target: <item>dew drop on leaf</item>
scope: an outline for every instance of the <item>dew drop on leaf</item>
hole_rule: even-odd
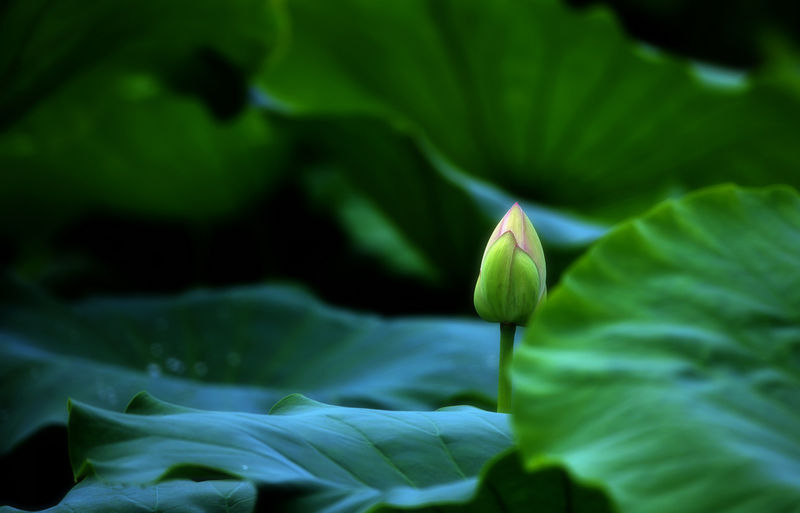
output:
[[[156,363],[152,362],[147,365],[146,369],[148,374],[152,377],[156,378],[161,376],[161,367]]]
[[[169,371],[176,374],[182,374],[185,369],[185,364],[181,360],[171,357],[166,360],[166,366]]]
[[[103,380],[99,379],[96,382],[96,389],[95,391],[98,398],[101,402],[111,405],[116,405],[118,401],[116,391],[113,386],[106,384]]]

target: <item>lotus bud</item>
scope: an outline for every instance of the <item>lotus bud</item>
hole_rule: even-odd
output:
[[[545,261],[541,243],[531,221],[516,202],[502,219],[490,237],[483,255],[479,275],[474,294],[474,304],[477,312],[484,320],[504,324],[525,325],[546,294],[546,272]]]

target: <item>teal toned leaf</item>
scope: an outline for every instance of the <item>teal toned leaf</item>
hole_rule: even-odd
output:
[[[614,220],[678,189],[731,180],[745,184],[796,183],[800,155],[793,141],[800,139],[800,101],[794,96],[745,76],[726,84],[707,80],[688,64],[645,49],[627,38],[607,10],[577,12],[550,0],[408,0],[321,2],[314,0],[299,0],[287,3],[293,35],[285,51],[261,77],[270,107],[297,116],[376,115],[422,139],[455,167],[534,201],[600,212]]]
[[[564,462],[579,478],[604,483],[625,512],[795,512],[800,501],[800,269],[800,196],[789,188],[777,187],[753,192],[725,185],[662,204],[643,217],[625,223],[597,244],[566,274],[530,327],[513,363],[515,429],[529,467],[541,460]]]
[[[512,446],[507,416],[468,407],[457,407],[435,412],[393,412],[328,406],[297,395],[287,397],[273,408],[270,415],[190,410],[161,403],[142,393],[131,402],[128,413],[113,413],[73,402],[70,409],[70,456],[77,477],[88,474],[110,483],[149,484],[168,477],[206,475],[209,470],[255,481],[262,487],[283,488],[290,486],[321,510],[320,500],[348,511],[363,511],[378,503],[400,506],[468,499],[473,492],[480,469],[489,459]]]
[[[570,477],[555,466],[529,476],[523,473],[516,452],[501,455],[483,476],[483,484],[477,482],[488,461],[512,446],[506,416],[469,407],[453,407],[433,412],[394,412],[330,406],[296,395],[286,397],[267,415],[192,410],[163,403],[144,393],[134,398],[125,414],[105,411],[73,402],[69,420],[71,458],[77,475],[89,474],[110,483],[148,483],[172,477],[204,478],[214,473],[244,477],[258,484],[261,503],[282,511],[323,511],[362,512],[378,507],[403,510],[448,505],[446,511],[488,511],[482,507],[507,508],[511,511],[529,511],[531,504],[539,503],[546,512],[565,512],[565,500],[576,499],[576,511],[589,511],[580,505],[598,507],[591,511],[609,511],[607,500],[597,489],[570,486]]]
[[[251,483],[237,481],[214,481],[194,482],[186,480],[168,481],[149,486],[111,486],[100,483],[93,479],[86,479],[74,487],[58,505],[41,511],[52,513],[138,513],[145,511],[155,513],[164,513],[178,511],[188,513],[252,513],[256,500],[256,489]],[[0,507],[0,512],[10,513],[24,511],[19,509],[8,507]]]
[[[33,307],[7,307],[0,311],[0,401],[4,420],[1,424],[3,451],[44,424],[65,422],[67,397],[119,411],[127,397],[145,389],[186,406],[265,413],[280,397],[299,391],[319,400],[338,404],[397,409],[431,409],[465,400],[493,407],[497,375],[496,326],[476,321],[428,318],[386,318],[334,309],[291,287],[265,286],[212,292],[200,291],[173,298],[94,299],[66,308],[56,305]]]

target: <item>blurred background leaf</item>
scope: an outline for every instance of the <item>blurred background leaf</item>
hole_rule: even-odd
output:
[[[378,116],[426,141],[455,167],[491,181],[523,198],[591,213],[616,221],[678,190],[729,180],[753,185],[795,181],[800,158],[790,142],[800,138],[800,103],[793,92],[762,84],[759,78],[719,72],[713,75],[628,40],[605,9],[578,13],[552,1],[384,1],[347,0],[335,3],[297,0],[288,4],[292,29],[288,47],[261,76],[269,107],[298,116],[363,114]]]
[[[140,222],[165,221],[181,223],[185,233],[242,210],[267,193],[283,169],[280,138],[261,115],[249,108],[249,80],[279,43],[282,22],[271,2],[244,0],[229,2],[102,2],[90,4],[66,0],[3,3],[0,9],[0,73],[4,86],[0,99],[0,249],[0,262],[40,279],[40,269],[58,267],[64,275],[78,267],[103,267],[80,247],[77,264],[58,247],[57,237],[86,218],[122,217]]]
[[[65,215],[87,209],[112,210],[168,219],[208,219],[235,211],[267,187],[280,169],[280,157],[274,132],[262,116],[251,110],[226,123],[218,123],[210,112],[195,100],[168,90],[152,75],[122,72],[109,75],[108,69],[75,79],[52,95],[0,138],[0,160],[4,170],[1,187],[5,231],[18,232],[31,229],[30,223],[14,224],[19,218],[62,223]]]

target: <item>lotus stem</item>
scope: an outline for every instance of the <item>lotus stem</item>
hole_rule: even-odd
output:
[[[516,329],[516,325],[512,324],[500,323],[500,345],[499,368],[497,411],[499,413],[509,413],[511,406],[511,392],[510,367]]]

